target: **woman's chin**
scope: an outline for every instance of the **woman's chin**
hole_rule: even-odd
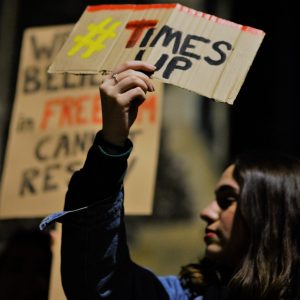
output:
[[[216,244],[210,244],[206,246],[205,257],[213,261],[221,261],[223,256],[223,250],[220,245]]]

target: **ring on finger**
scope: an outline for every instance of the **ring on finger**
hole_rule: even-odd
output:
[[[115,72],[112,76],[113,80],[114,78],[115,84],[117,84],[119,83],[118,77],[118,74],[116,73]]]

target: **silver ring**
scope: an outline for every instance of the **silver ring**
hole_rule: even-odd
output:
[[[115,72],[112,76],[113,80],[114,78],[115,84],[118,84],[119,82],[118,77],[117,79],[118,74],[116,73]]]

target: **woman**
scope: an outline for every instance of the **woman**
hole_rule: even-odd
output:
[[[226,294],[229,294],[229,299],[300,299],[300,291],[298,287],[300,264],[299,256],[300,252],[300,240],[298,234],[298,230],[300,223],[300,162],[290,156],[252,153],[239,156],[232,165],[227,168],[220,179],[216,192],[216,199],[201,213],[201,217],[208,222],[205,238],[207,245],[205,259],[198,265],[190,265],[183,268],[181,274],[184,284],[194,291],[202,291],[211,286],[226,286]]]
[[[147,92],[152,92],[154,88],[148,75],[155,71],[155,67],[144,62],[130,61],[116,68],[112,75],[106,77],[100,86],[103,120],[103,129],[97,134],[83,167],[72,176],[67,193],[64,212],[47,217],[41,224],[41,228],[54,221],[63,222],[62,251],[62,276],[63,286],[68,299],[102,299],[175,300],[202,299],[206,300],[221,299],[300,299],[297,287],[299,271],[299,241],[296,231],[299,227],[300,185],[300,163],[292,158],[280,157],[241,156],[225,170],[217,185],[216,198],[200,215],[207,223],[205,236],[206,248],[205,258],[198,264],[192,264],[182,268],[180,276],[158,277],[150,271],[137,265],[131,261],[126,241],[126,234],[123,219],[123,178],[126,171],[127,160],[132,148],[132,144],[128,137],[131,126],[135,120],[139,106],[145,100]]]

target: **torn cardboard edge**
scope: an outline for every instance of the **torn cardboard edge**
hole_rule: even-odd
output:
[[[181,87],[217,101],[233,104],[262,42],[265,34],[262,30],[239,24],[177,4],[120,4],[118,5],[104,5],[88,6],[74,27],[66,42],[54,60],[48,71],[52,73],[97,74],[109,73],[120,63],[131,60],[142,60],[156,66],[157,70],[152,78]]]

